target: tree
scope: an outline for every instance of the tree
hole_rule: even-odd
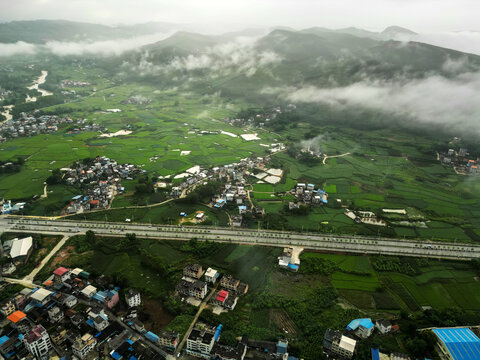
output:
[[[88,230],[85,235],[85,239],[87,243],[88,243],[92,246],[94,246],[96,243],[96,237],[95,233],[91,230]]]

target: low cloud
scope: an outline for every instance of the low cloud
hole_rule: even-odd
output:
[[[182,57],[176,57],[169,62],[164,64],[154,63],[149,54],[145,53],[137,64],[125,63],[124,68],[129,68],[137,72],[143,76],[154,74],[166,73],[201,70],[208,71],[212,77],[228,74],[234,72],[245,74],[247,76],[252,76],[261,68],[278,63],[282,60],[279,55],[271,51],[260,51],[255,48],[255,43],[258,38],[248,37],[240,37],[232,41],[207,48],[200,54],[192,54]]]
[[[37,50],[37,49],[36,45],[31,44],[21,41],[18,42],[9,44],[5,43],[0,43],[0,56],[10,56],[22,54],[34,54]]]
[[[50,41],[43,45],[33,44],[22,42],[11,44],[0,43],[0,56],[6,56],[26,54],[28,55],[46,51],[59,56],[92,54],[105,56],[114,55],[119,55],[127,51],[134,50],[143,46],[149,44],[162,40],[172,35],[172,31],[168,33],[158,33],[129,38],[90,42],[88,41],[70,42]]]
[[[453,78],[447,78],[439,75],[431,76],[425,79],[388,82],[382,81],[361,81],[345,87],[327,88],[319,88],[311,86],[300,88],[275,88],[265,89],[263,93],[278,94],[293,102],[319,102],[338,107],[356,106],[394,113],[424,124],[437,125],[457,131],[480,135],[480,72],[459,74]]]
[[[480,55],[480,32],[470,31],[460,31],[458,32],[447,32],[429,33],[410,35],[406,34],[402,34],[395,37],[395,40],[402,41],[413,41],[420,42],[468,53]]]

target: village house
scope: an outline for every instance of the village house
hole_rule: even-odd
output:
[[[203,273],[202,266],[198,264],[189,264],[183,270],[184,277],[185,276],[195,279],[200,279]]]

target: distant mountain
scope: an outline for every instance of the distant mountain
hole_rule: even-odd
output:
[[[169,38],[143,48],[149,50],[149,60],[156,65],[161,64],[166,65],[175,58],[175,66],[171,67],[170,84],[181,85],[187,79],[201,90],[207,86],[230,96],[242,96],[246,94],[258,94],[259,89],[278,86],[300,86],[311,85],[321,87],[344,86],[367,79],[389,80],[394,78],[411,79],[420,79],[432,73],[450,75],[444,68],[446,61],[461,61],[471,67],[472,71],[480,69],[480,57],[452,50],[416,42],[405,43],[392,40],[375,39],[319,28],[312,28],[300,31],[275,30],[257,40],[246,48],[232,46],[229,53],[216,52],[213,48],[217,45],[226,43],[232,40],[231,35],[210,36],[184,32],[177,33]],[[262,65],[260,59],[276,59]],[[160,80],[167,81],[167,77],[163,73]],[[158,81],[152,75],[148,81]],[[211,78],[215,78],[215,83],[211,83]],[[188,68],[187,63],[195,65]],[[129,61],[136,61],[133,56]]]
[[[19,41],[38,44],[43,44],[49,41],[91,41],[106,40],[150,34],[160,32],[166,32],[180,27],[176,25],[165,23],[148,23],[136,25],[122,26],[109,26],[97,24],[67,21],[63,20],[37,20],[33,21],[16,21],[5,23],[0,23],[0,42],[5,43],[13,43]]]
[[[353,27],[331,30],[333,29],[317,28],[319,27],[302,30],[302,32],[313,32],[317,31],[337,33],[347,34],[358,37],[363,38],[367,38],[375,40],[395,40],[409,36],[419,35],[418,34],[408,29],[397,26],[390,26],[385,29],[381,32],[370,31]]]
[[[389,37],[391,38],[400,35],[418,35],[417,33],[408,29],[402,27],[396,26],[391,26],[384,29],[380,34],[384,37]]]

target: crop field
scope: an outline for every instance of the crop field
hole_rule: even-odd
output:
[[[105,220],[115,222],[124,222],[127,218],[134,222],[147,222],[159,224],[177,224],[184,219],[179,213],[184,212],[188,214],[192,214],[198,211],[204,212],[207,218],[212,220],[212,224],[221,225],[228,225],[228,218],[223,210],[214,210],[204,205],[186,204],[173,201],[160,206],[146,207],[135,208],[136,207],[107,210],[74,215],[68,217],[68,219],[89,220]]]
[[[337,268],[331,275],[330,282],[346,300],[362,309],[397,310],[403,307],[409,310],[415,310],[423,306],[428,306],[439,309],[454,307],[472,310],[480,310],[480,284],[477,279],[475,270],[470,267],[468,263],[454,262],[444,262],[436,260],[428,260],[428,265],[420,266],[418,275],[408,275],[401,273],[375,271],[372,266],[369,257],[364,256],[312,253],[303,253],[300,259],[324,259],[336,264]],[[304,277],[303,282],[309,281]]]
[[[42,193],[43,183],[53,169],[64,167],[79,159],[101,155],[112,158],[121,163],[132,163],[153,174],[164,175],[175,175],[195,165],[207,167],[230,163],[253,154],[265,155],[265,148],[259,145],[259,141],[246,141],[240,138],[221,134],[201,134],[201,131],[225,131],[238,135],[242,133],[241,129],[226,125],[222,119],[233,114],[242,104],[232,105],[214,97],[204,97],[165,91],[159,91],[149,87],[129,84],[98,90],[95,94],[65,105],[59,105],[43,109],[49,111],[67,107],[73,111],[68,115],[73,118],[85,118],[107,127],[110,133],[122,129],[129,129],[134,132],[130,135],[100,139],[99,133],[68,134],[60,132],[26,138],[18,138],[0,145],[0,160],[7,160],[21,157],[27,160],[19,173],[0,176],[0,194],[7,199],[25,199]],[[130,95],[144,95],[153,101],[147,105],[122,104]],[[259,134],[263,142],[273,141],[273,136],[263,130]],[[122,109],[121,113],[109,113],[104,110],[113,108]],[[182,156],[180,151],[191,151],[188,155]]]

